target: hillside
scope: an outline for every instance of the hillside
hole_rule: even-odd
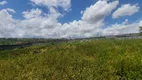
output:
[[[127,80],[138,80],[142,79],[142,48],[142,40],[140,39],[124,39],[120,40],[110,39],[102,39],[98,40],[78,41],[71,41],[73,42],[55,44],[37,45],[32,46],[19,49],[8,50],[4,51],[0,51],[0,80],[95,80]]]

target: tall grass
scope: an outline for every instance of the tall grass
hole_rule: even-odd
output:
[[[109,39],[105,40],[101,39],[103,40],[93,40],[84,42],[80,41],[59,44],[55,45],[39,46],[34,46],[22,49],[17,49],[9,51],[1,51],[0,54],[1,55],[0,62],[0,80],[122,80],[141,80],[142,78],[142,40],[138,39],[121,40],[117,40]]]

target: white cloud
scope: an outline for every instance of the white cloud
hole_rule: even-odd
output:
[[[0,37],[16,37],[17,35],[16,31],[17,32],[19,32],[15,29],[17,29],[16,26],[16,22],[13,18],[11,14],[10,15],[7,9],[3,9],[1,10],[0,11],[0,20],[1,18],[0,23]]]
[[[124,4],[126,5],[123,5],[119,8],[113,13],[113,18],[118,18],[124,16],[130,16],[134,14],[139,11],[140,7],[136,4],[134,5],[128,4]]]
[[[60,7],[64,9],[66,12],[71,6],[71,0],[29,0],[32,2],[37,5],[43,6],[47,6],[48,8],[55,7],[57,8]]]
[[[128,21],[130,20],[126,19],[125,20],[122,24],[126,25],[127,24],[130,22]]]
[[[30,0],[32,3],[33,4],[40,6],[44,6],[48,8],[49,12],[47,15],[47,13],[43,13],[49,17],[50,16],[52,16],[54,19],[56,21],[55,19],[57,19],[64,16],[66,13],[67,12],[71,11],[70,6],[71,8],[71,0]],[[58,11],[58,8],[64,9],[62,10],[66,12],[62,12],[62,13]]]
[[[28,19],[33,18],[40,17],[42,13],[42,11],[41,10],[37,8],[38,9],[33,9],[29,11],[24,11],[23,14],[24,18]]]
[[[118,5],[118,1],[114,1],[110,3],[109,3],[106,1],[98,1],[97,3],[89,7],[84,11],[83,15],[82,20],[76,21],[75,19],[73,22],[67,23],[62,24],[58,22],[58,18],[64,14],[59,13],[55,7],[61,7],[65,10],[69,8],[64,7],[65,4],[61,4],[64,6],[60,6],[62,5],[56,4],[56,6],[52,4],[52,5],[47,5],[47,6],[51,8],[49,8],[49,13],[43,13],[42,10],[38,9],[32,9],[29,11],[24,11],[22,16],[26,18],[23,20],[21,20],[17,23],[16,24],[12,22],[8,22],[7,24],[10,23],[13,25],[13,29],[15,28],[18,30],[16,31],[20,33],[18,34],[21,38],[21,36],[26,37],[31,36],[29,37],[37,36],[49,38],[62,38],[62,37],[66,38],[73,37],[71,38],[80,37],[89,37],[96,36],[101,33],[100,32],[101,28],[104,24],[103,19],[104,21],[105,16],[109,15],[114,8]],[[45,2],[43,1],[45,0],[31,0],[35,2],[35,4],[40,5],[42,1],[44,2],[42,5],[46,6],[50,1],[46,0]],[[89,19],[91,18],[86,18],[86,16],[87,14],[91,16],[88,17],[93,17],[94,23],[91,23]],[[65,2],[71,0],[60,0],[59,2],[61,1]],[[18,20],[14,20],[11,16],[11,18],[13,21],[17,21]],[[20,28],[16,28],[17,26],[20,26]],[[94,16],[93,13],[96,12],[96,13]],[[88,10],[91,12],[87,13]],[[9,11],[11,10],[7,10],[7,12]],[[100,18],[97,17],[100,16]],[[6,24],[4,25],[8,26]],[[56,2],[58,3],[58,1]],[[101,11],[100,9],[101,7]],[[12,31],[12,29],[10,30]],[[8,32],[7,34],[9,34]],[[15,36],[17,36],[16,34]]]
[[[103,35],[115,34],[119,34],[132,32],[136,32],[138,31],[137,28],[139,27],[134,27],[142,24],[142,20],[141,22],[129,24],[129,20],[126,19],[122,24],[114,24],[109,27],[104,29],[103,27],[105,23],[104,21],[105,17],[109,15],[117,6],[119,2],[120,1],[107,2],[109,1],[104,0],[100,0],[96,3],[87,8],[85,9],[87,10],[82,11],[82,19],[77,21],[77,20],[71,21],[73,22],[65,23],[61,24],[58,20],[63,14],[58,11],[55,7],[61,7],[65,10],[70,8],[68,7],[64,7],[65,4],[62,3],[62,5],[59,3],[57,2],[63,1],[61,2],[71,1],[69,0],[30,0],[35,3],[34,4],[38,5],[47,6],[49,10],[49,12],[47,13],[45,13],[40,9],[39,8],[33,9],[27,11],[23,11],[23,17],[25,18],[24,20],[20,20],[14,19],[10,13],[11,12],[15,13],[15,11],[11,9],[6,9],[0,10],[0,18],[3,20],[0,20],[0,37],[35,37],[54,38],[70,38],[87,37],[91,37]],[[56,3],[56,5],[54,4],[48,5],[51,3]]]
[[[62,14],[58,12],[55,8],[49,8],[49,14],[43,13],[42,11],[42,14],[47,14],[44,16],[41,15],[41,11],[36,9],[32,9],[32,10],[28,12],[24,12],[24,16],[27,16],[28,13],[28,16],[33,16],[33,13],[36,14],[36,17],[29,17],[25,19],[27,20],[23,20],[21,26],[23,26],[25,31],[24,36],[27,35],[35,36],[39,36],[49,38],[58,38],[65,37],[63,38],[74,37],[88,37],[97,36],[100,32],[100,28],[104,25],[103,21],[105,17],[105,16],[109,15],[114,8],[118,5],[118,1],[115,1],[111,3],[109,3],[106,1],[98,1],[98,2],[90,7],[89,7],[84,11],[83,16],[87,15],[87,14],[96,19],[97,20],[93,23],[90,23],[89,20],[82,18],[83,19],[78,21],[74,20],[73,22],[67,23],[62,24],[57,21],[59,20],[57,20]],[[95,12],[99,12],[98,13],[94,15],[90,15]],[[87,10],[89,10],[93,12],[87,13]],[[99,16],[103,16],[100,18],[95,18]],[[101,8],[102,10],[99,9]],[[38,17],[37,15],[38,13]],[[107,7],[104,7],[105,6]],[[99,15],[100,14],[102,15]]]
[[[23,31],[23,36],[27,36],[25,37],[30,36],[30,37],[32,36],[36,36],[41,37],[52,38],[48,36],[51,36],[51,32],[53,32],[54,28],[60,26],[58,23],[57,19],[61,14],[57,12],[56,11],[54,8],[50,8],[49,13],[50,14],[43,13],[42,10],[41,10],[37,8],[38,9],[32,9],[29,11],[24,11],[23,13],[23,17],[24,15],[25,19],[21,21],[22,22],[18,25],[21,26],[24,32]],[[52,37],[54,37],[53,35]]]
[[[100,21],[103,21],[104,18],[112,12],[112,10],[114,10],[117,6],[119,2],[120,1],[114,1],[110,3],[109,3],[106,1],[98,1],[98,3],[97,1],[95,5],[92,5],[84,11],[84,13],[82,17],[82,20],[84,20],[90,23],[96,23]]]
[[[16,13],[16,11],[15,10],[10,8],[6,8],[7,11],[12,13]]]
[[[4,5],[8,3],[7,1],[2,1],[1,0],[0,5]]]
[[[139,23],[139,26],[142,26],[142,19]]]
[[[127,21],[126,19],[123,23],[119,24],[113,24],[107,28],[103,30],[102,29],[102,34],[105,35],[116,35],[123,34],[134,33],[138,33],[139,31],[139,26],[142,25],[142,23],[141,25],[142,20],[138,22],[133,22],[135,23],[128,24],[128,21],[127,24],[123,24]]]

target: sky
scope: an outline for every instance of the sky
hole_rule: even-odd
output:
[[[142,1],[140,0],[0,0],[0,38],[78,38],[93,37],[104,36],[113,35],[117,35],[133,33],[138,33],[139,31],[139,26],[142,26],[142,15],[141,17],[142,11]]]

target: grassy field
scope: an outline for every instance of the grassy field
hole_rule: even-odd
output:
[[[81,41],[77,41],[73,42],[56,44],[52,45],[47,45],[33,46],[22,49],[16,49],[8,51],[1,51],[0,54],[0,80],[141,80],[142,78],[142,40],[140,39],[119,40],[107,39],[104,39],[100,40],[92,40],[83,42]]]

